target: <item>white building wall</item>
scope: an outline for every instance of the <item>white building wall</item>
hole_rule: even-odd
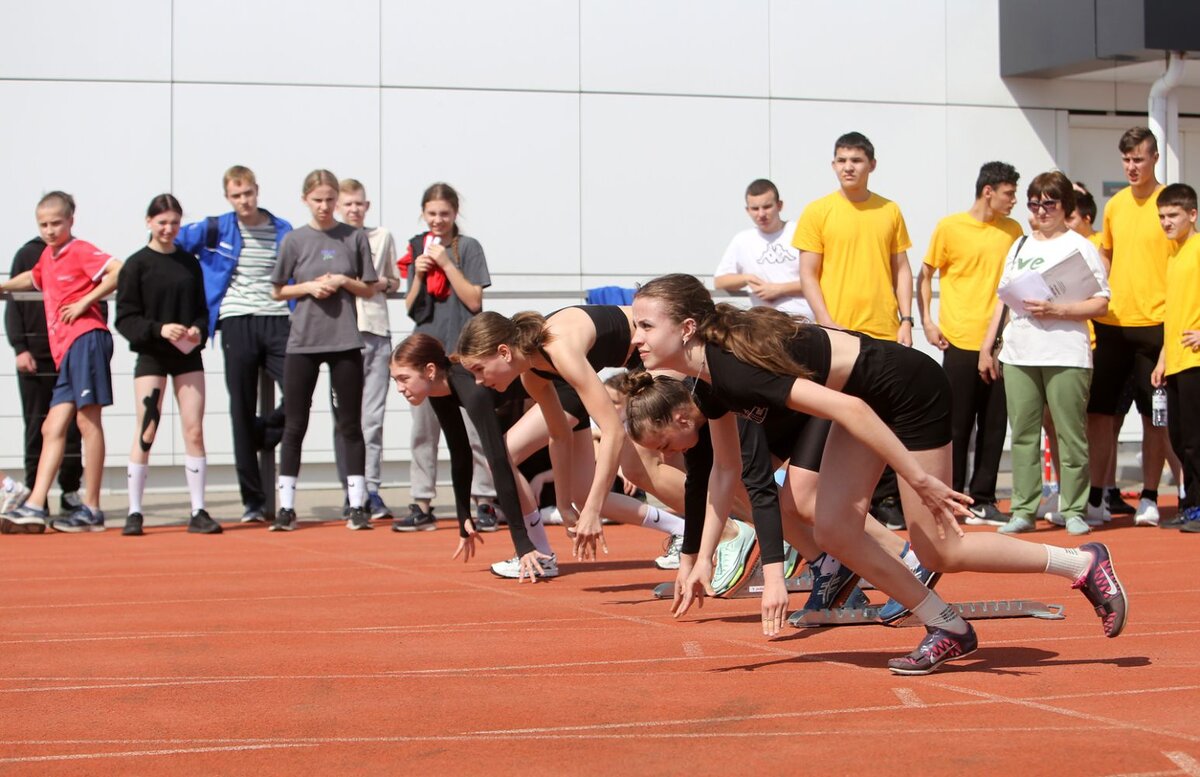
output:
[[[901,204],[914,244],[909,258],[917,269],[936,219],[968,206],[978,165],[994,158],[1015,163],[1025,178],[1069,160],[1067,111],[1145,111],[1147,86],[1090,81],[999,79],[997,0],[860,0],[851,11],[839,0],[452,0],[432,4],[403,0],[128,0],[33,3],[8,0],[0,33],[0,235],[11,251],[35,233],[32,208],[43,192],[60,187],[78,197],[77,234],[122,257],[144,242],[143,211],[151,196],[170,189],[196,219],[226,210],[220,176],[229,164],[248,164],[260,177],[262,205],[297,224],[307,220],[298,192],[303,175],[317,166],[364,180],[374,204],[370,218],[404,238],[419,229],[419,193],[434,180],[449,180],[463,195],[461,225],[484,245],[497,291],[563,291],[563,299],[503,299],[484,304],[504,312],[570,303],[574,290],[613,283],[624,286],[669,271],[709,275],[731,234],[746,226],[741,192],[751,179],[767,175],[780,185],[789,219],[836,184],[828,165],[836,135],[861,130],[875,142],[879,163],[871,188]],[[119,338],[114,368],[119,403],[106,412],[108,486],[121,489],[128,441],[133,437],[132,358]],[[206,433],[216,487],[233,483],[221,358],[215,349],[205,354],[210,388]],[[388,482],[406,481],[409,415],[401,398],[391,396],[386,436]],[[9,358],[0,371],[11,400],[0,407],[0,436],[14,442],[0,453],[0,468],[20,470],[21,417]],[[308,479],[327,476],[331,426],[321,384],[305,450]],[[175,429],[156,444],[154,466],[181,464],[182,447]],[[1200,111],[1200,90],[1182,90],[1181,111]],[[393,303],[393,338],[408,334],[409,321]]]

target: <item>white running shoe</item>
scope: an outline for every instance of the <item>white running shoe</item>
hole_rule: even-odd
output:
[[[13,489],[5,489],[1,492],[3,495],[3,501],[0,505],[0,514],[6,514],[10,512],[23,504],[29,496],[31,492],[29,488],[23,483],[18,481],[13,481]]]
[[[1042,498],[1036,513],[1036,517],[1049,519],[1050,515],[1058,512],[1059,500],[1059,496],[1058,492],[1054,492]]]
[[[1066,521],[1063,515],[1057,511],[1056,511],[1045,514],[1045,519],[1053,525],[1062,527],[1066,525]]]
[[[1095,507],[1089,502],[1086,507],[1086,513],[1084,519],[1089,526],[1095,527],[1111,521],[1112,517],[1108,507],[1106,499],[1102,499],[1101,505]]]
[[[654,560],[656,567],[663,570],[678,570],[680,563],[680,553],[683,540],[683,535],[671,535],[666,542],[665,553]]]
[[[540,513],[542,517],[542,521],[544,525],[563,525],[563,519],[559,511],[556,506],[551,505],[540,509]]]
[[[507,560],[498,562],[491,565],[491,572],[499,577],[507,579],[518,579],[520,574],[520,558],[515,556]],[[556,577],[559,573],[556,554],[552,554],[548,559],[538,559],[542,569],[540,577],[549,578]]]
[[[1156,502],[1146,498],[1141,498],[1135,513],[1134,522],[1135,526],[1158,526],[1160,519],[1160,514]]]

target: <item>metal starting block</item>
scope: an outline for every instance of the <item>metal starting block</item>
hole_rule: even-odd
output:
[[[732,592],[718,595],[719,598],[730,598],[734,599],[758,597],[763,593],[764,579],[761,562],[757,560],[745,582],[734,588]],[[812,590],[813,579],[811,570],[808,565],[803,564],[799,573],[792,577],[784,580],[788,593],[806,593]],[[673,597],[674,581],[660,584],[654,588],[653,595],[658,599],[667,599]],[[860,579],[858,583],[859,588],[868,590],[873,588],[869,582]]]
[[[974,620],[1002,618],[1032,617],[1047,620],[1065,620],[1063,604],[1048,604],[1032,600],[1012,599],[951,603],[965,620]],[[885,625],[897,627],[923,625],[917,620],[908,616],[886,625],[878,617],[883,605],[872,605],[867,607],[795,612],[788,619],[789,625],[798,628],[810,628],[872,624]]]

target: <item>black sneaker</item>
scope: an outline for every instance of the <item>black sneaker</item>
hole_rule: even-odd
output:
[[[474,521],[476,530],[480,532],[495,532],[498,528],[498,520],[494,506],[491,503],[481,502],[477,506],[477,511],[475,521]]]
[[[187,533],[212,534],[219,534],[223,532],[221,525],[216,521],[203,509],[199,509],[192,513],[189,519]]]
[[[392,530],[398,532],[428,531],[436,529],[436,520],[431,510],[427,513],[422,511],[416,503],[409,505],[410,515],[393,519]]]
[[[1157,526],[1161,529],[1182,529],[1186,521],[1183,514],[1183,511],[1179,511],[1170,518],[1161,518]]]
[[[346,521],[346,527],[351,530],[371,530],[373,528],[370,522],[370,514],[361,507],[351,508]]]
[[[141,536],[144,534],[143,527],[143,514],[136,512],[128,515],[125,522],[122,532],[122,536]]]
[[[1112,487],[1106,490],[1105,495],[1108,504],[1109,512],[1113,515],[1132,515],[1136,512],[1136,508],[1124,500],[1120,488],[1116,487]]]
[[[276,518],[269,528],[269,531],[283,531],[290,532],[295,530],[297,525],[297,517],[294,509],[280,508]]]
[[[888,660],[888,667],[891,672],[902,675],[925,675],[934,671],[947,661],[968,656],[978,650],[978,641],[974,630],[968,622],[968,631],[962,635],[940,628],[926,627],[927,635],[912,653],[904,657]]]
[[[254,506],[246,505],[243,514],[240,520],[241,523],[266,523],[266,517],[264,510],[261,506]]]
[[[887,528],[891,530],[902,530],[906,528],[905,519],[899,501],[894,497],[887,497],[872,504],[871,511],[875,518]]]

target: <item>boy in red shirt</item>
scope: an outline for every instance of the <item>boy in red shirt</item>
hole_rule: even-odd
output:
[[[60,372],[43,427],[43,444],[34,487],[25,504],[0,517],[0,533],[43,533],[47,517],[46,502],[49,489],[62,461],[69,426],[78,420],[86,463],[84,504],[67,518],[53,521],[50,528],[67,532],[103,531],[105,518],[99,508],[99,493],[105,454],[105,443],[101,421],[101,407],[112,404],[110,363],[113,347],[112,338],[97,303],[116,288],[121,262],[71,234],[75,204],[72,196],[56,190],[44,196],[35,209],[39,231],[47,245],[35,267],[0,285],[5,292],[38,289],[43,291],[51,353]]]

